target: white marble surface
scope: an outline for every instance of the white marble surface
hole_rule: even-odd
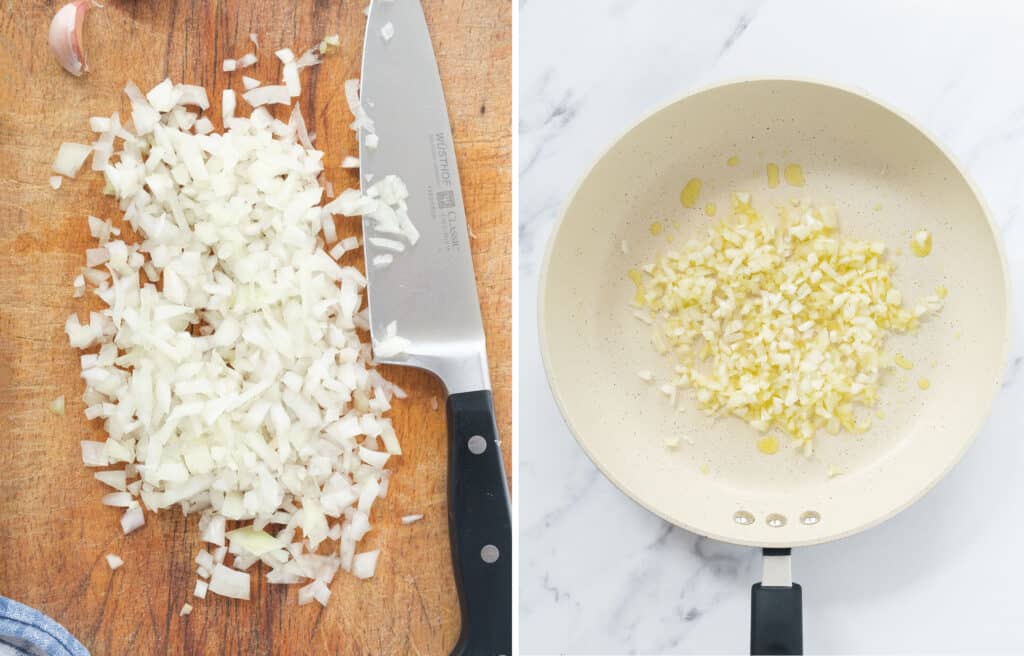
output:
[[[861,87],[917,118],[964,162],[990,205],[1005,242],[1014,289],[1015,327],[1007,379],[989,422],[963,462],[926,498],[882,527],[836,543],[795,551],[794,576],[804,587],[806,645],[809,653],[1021,653],[1024,649],[1024,371],[1024,331],[1020,322],[1024,293],[1024,7],[1012,2],[702,0],[520,0],[520,382],[519,393],[520,645],[522,653],[742,653],[747,647],[749,587],[759,574],[759,559],[753,550],[714,543],[670,526],[635,505],[604,480],[573,441],[549,395],[538,352],[535,306],[538,268],[557,210],[591,161],[628,125],[652,108],[700,84],[749,75],[801,75]]]

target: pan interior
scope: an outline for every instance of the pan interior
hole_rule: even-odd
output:
[[[904,118],[865,97],[826,85],[790,80],[760,80],[720,86],[684,98],[651,115],[619,140],[593,167],[569,203],[549,247],[541,289],[540,318],[545,366],[558,404],[581,445],[606,476],[644,506],[676,524],[705,535],[737,543],[771,546],[811,544],[837,538],[882,521],[919,498],[957,462],[983,421],[1000,382],[1007,339],[1007,294],[1002,255],[987,213],[968,182],[943,151]],[[773,205],[807,197],[836,206],[843,236],[884,240],[896,265],[895,284],[911,302],[943,285],[950,291],[941,314],[926,321],[917,334],[890,338],[886,348],[904,353],[916,366],[886,375],[879,407],[884,415],[863,435],[819,433],[810,460],[788,448],[768,457],[754,447],[759,434],[740,419],[708,419],[688,390],[676,413],[660,392],[635,374],[646,368],[665,381],[672,367],[650,347],[650,328],[635,319],[628,305],[634,287],[625,274],[666,248],[665,236],[650,235],[651,222],[679,220],[678,240],[704,233],[710,221],[699,209],[685,209],[678,200],[684,183],[695,176],[704,182],[699,207],[710,201],[728,209],[731,191],[749,191],[762,215],[774,217]],[[806,186],[767,188],[766,163],[801,165]],[[919,258],[910,254],[909,237],[920,228],[932,231],[934,246],[930,257]],[[694,439],[672,452],[664,447],[663,438],[686,435]],[[842,475],[829,479],[828,465],[842,468]],[[932,386],[923,392],[916,383],[926,377]],[[625,239],[630,253],[619,250]]]

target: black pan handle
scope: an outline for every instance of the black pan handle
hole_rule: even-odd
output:
[[[451,395],[446,403],[449,435],[449,528],[455,580],[461,607],[462,626],[459,639],[453,651],[453,656],[512,656],[512,538],[509,496],[498,438],[491,392],[482,390]]]
[[[767,558],[784,558],[788,561],[790,554],[790,548],[783,549],[763,549],[763,555],[766,561],[764,582],[753,584],[751,595],[751,634],[750,653],[755,656],[768,655],[803,655],[802,604],[802,590],[800,585],[792,582],[788,572],[788,562],[785,563],[785,574],[781,580],[767,580],[769,568]]]

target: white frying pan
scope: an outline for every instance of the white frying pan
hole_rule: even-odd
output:
[[[677,526],[723,541],[766,548],[765,580],[753,588],[752,649],[753,653],[798,653],[802,648],[799,587],[789,579],[789,548],[837,539],[875,526],[910,505],[936,484],[962,456],[982,424],[1001,381],[1008,341],[1008,292],[1004,256],[983,202],[951,158],[907,118],[857,93],[817,83],[780,79],[743,81],[699,91],[663,107],[626,132],[591,168],[567,205],[550,243],[542,274],[539,312],[542,354],[555,400],[578,442],[604,475],[638,503]],[[635,374],[643,368],[666,380],[671,366],[651,348],[649,327],[635,320],[628,304],[634,292],[626,270],[651,261],[666,239],[649,234],[652,220],[679,219],[681,239],[703,233],[712,219],[679,204],[680,189],[693,176],[704,180],[700,206],[709,201],[728,209],[731,191],[750,191],[766,217],[775,203],[806,196],[837,206],[842,235],[885,241],[897,266],[895,282],[909,300],[929,294],[940,284],[950,290],[943,311],[923,324],[918,334],[891,338],[886,345],[916,362],[901,391],[894,372],[882,391],[882,419],[863,435],[819,433],[811,460],[787,448],[770,457],[755,449],[756,431],[737,418],[708,419],[689,395],[683,412],[673,411],[663,395]],[[801,164],[807,185],[767,189],[766,162]],[[932,231],[932,255],[921,259],[910,254],[909,237],[922,227]],[[665,436],[691,436],[677,451],[665,450]],[[827,465],[837,465],[845,473],[829,479]],[[919,377],[931,381],[928,391],[917,388]],[[627,256],[619,248],[624,239],[631,247]],[[732,155],[740,160],[736,167],[725,164]]]

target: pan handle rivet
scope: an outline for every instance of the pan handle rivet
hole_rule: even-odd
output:
[[[736,523],[742,525],[748,525],[753,524],[755,520],[752,514],[746,511],[738,511],[734,514],[733,518]]]
[[[774,528],[782,527],[786,525],[787,521],[786,517],[776,513],[774,513],[767,516],[766,521],[768,525]]]
[[[469,439],[467,444],[470,452],[475,455],[479,455],[485,452],[487,445],[486,439],[479,435],[472,435]]]
[[[813,511],[807,511],[800,515],[800,520],[802,524],[809,525],[813,525],[819,523],[821,519],[820,513]]]
[[[495,546],[487,543],[481,550],[480,555],[482,560],[487,564],[491,564],[497,561],[500,554],[499,549]]]

